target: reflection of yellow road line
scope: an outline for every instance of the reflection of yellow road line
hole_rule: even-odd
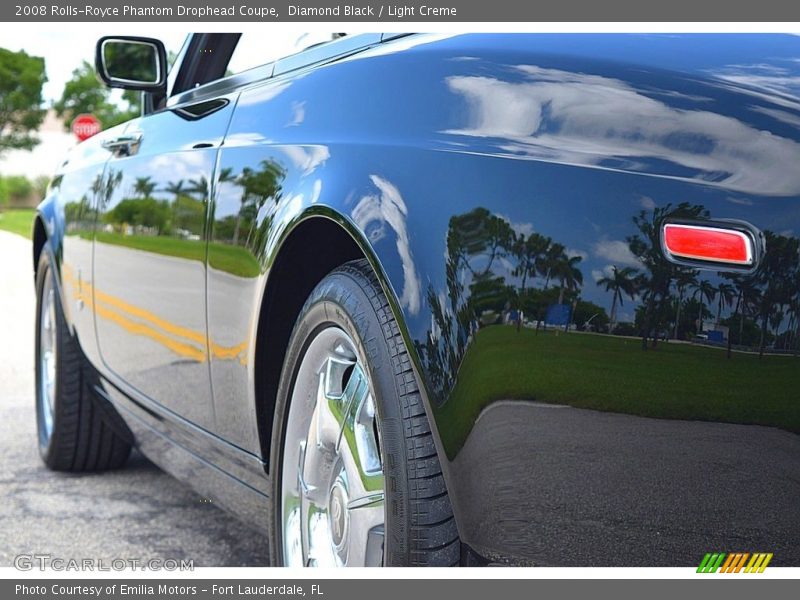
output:
[[[146,310],[130,304],[118,298],[105,293],[95,288],[94,290],[95,300],[101,303],[106,304],[118,309],[122,312],[149,322],[169,333],[178,337],[185,338],[202,345],[206,345],[206,339],[204,334],[172,323]]]
[[[194,346],[178,342],[153,328],[139,322],[133,321],[121,315],[114,311],[100,306],[96,306],[96,314],[113,322],[120,326],[128,332],[134,335],[138,335],[147,337],[166,347],[180,356],[194,360],[198,362],[204,362],[206,359],[206,353]]]
[[[246,353],[248,346],[248,342],[246,341],[232,347],[223,347],[211,341],[211,352],[214,357],[222,360],[229,359],[233,359],[243,353]]]
[[[207,360],[206,346],[207,342],[203,333],[173,323],[158,316],[151,312],[101,291],[86,282],[82,282],[79,290],[69,268],[63,267],[63,278],[73,287],[75,298],[83,301],[89,309],[94,308],[96,315],[113,322],[132,334],[147,337],[183,357],[200,362]],[[211,355],[220,360],[231,360],[239,357],[242,365],[247,365],[247,350],[249,345],[246,341],[231,347],[224,347],[210,340]],[[186,342],[198,343],[199,347]],[[140,320],[134,320],[128,317],[134,317]]]

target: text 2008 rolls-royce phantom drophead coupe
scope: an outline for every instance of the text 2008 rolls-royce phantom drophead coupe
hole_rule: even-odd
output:
[[[34,258],[38,299],[36,373],[39,447],[46,465],[57,470],[99,470],[123,466],[132,447],[268,535],[276,565],[697,565],[706,552],[772,552],[772,565],[800,565],[800,374],[800,37],[773,35],[353,35],[329,41],[276,61],[233,73],[228,62],[248,34],[194,34],[167,73],[164,46],[152,38],[106,37],[97,44],[97,73],[109,86],[142,91],[142,116],[98,134],[75,148],[58,171],[34,224]]]

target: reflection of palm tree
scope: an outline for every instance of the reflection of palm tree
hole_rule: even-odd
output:
[[[601,278],[597,281],[597,285],[604,286],[606,291],[612,291],[612,302],[610,314],[610,318],[609,333],[613,333],[616,325],[616,318],[617,306],[623,306],[623,296],[627,294],[633,301],[636,291],[636,286],[634,278],[637,272],[633,267],[625,267],[620,269],[616,266],[612,266],[612,275]]]
[[[184,180],[181,179],[176,182],[168,182],[166,186],[164,187],[164,191],[170,194],[174,195],[176,200],[185,190],[184,185]]]
[[[678,339],[679,335],[679,328],[682,305],[685,292],[687,288],[696,286],[697,282],[696,277],[696,271],[681,269],[676,276],[675,281],[676,287],[678,294],[676,312],[676,316],[674,332],[674,339]]]
[[[136,177],[134,184],[134,191],[136,195],[143,199],[150,198],[156,188],[156,184],[149,175],[142,177]]]
[[[179,201],[181,196],[185,191],[183,179],[173,182],[168,182],[163,191],[174,196],[174,201],[172,205],[173,219],[173,226],[180,226],[178,217],[179,205]]]
[[[793,351],[795,345],[798,331],[798,319],[800,316],[800,297],[796,293],[792,298],[787,307],[787,314],[790,319],[787,329],[786,338],[784,344],[784,348],[792,349]]]
[[[551,241],[550,239],[537,233],[533,233],[527,237],[523,234],[516,238],[513,245],[513,253],[517,260],[517,265],[512,274],[516,277],[521,277],[521,283],[518,298],[523,299],[529,277],[535,277],[540,267],[540,263],[544,258]],[[521,329],[522,317],[521,306],[518,306],[517,331]]]
[[[800,252],[800,239],[776,234],[770,231],[765,231],[765,244],[769,251],[765,255],[757,280],[761,287],[760,304],[758,312],[761,327],[759,347],[759,357],[763,356],[768,333],[767,328],[771,324],[776,333],[783,319],[782,307],[789,303],[795,292],[794,283],[799,264]]]
[[[725,276],[732,281],[737,293],[736,302],[732,319],[732,325],[738,319],[738,332],[737,343],[742,344],[744,317],[745,314],[758,305],[758,301],[759,291],[752,277],[747,277],[737,274]],[[731,358],[732,344],[732,336],[729,330],[727,352],[727,358]]]
[[[563,304],[565,289],[575,293],[583,283],[583,275],[576,265],[582,260],[581,256],[568,257],[565,253],[562,260],[554,267],[553,276],[560,281],[560,286],[558,302],[559,305]],[[570,323],[572,319],[572,314],[570,311],[565,324],[565,332],[569,331]],[[576,305],[577,297],[574,298],[572,307],[573,311]]]
[[[196,179],[188,181],[189,187],[184,191],[189,194],[196,194],[198,199],[202,201],[207,197],[209,185],[208,180],[204,175]]]
[[[276,161],[262,160],[259,169],[244,168],[236,181],[243,189],[240,201],[240,205],[235,224],[233,238],[233,244],[238,244],[243,216],[247,216],[250,222],[247,238],[245,245],[249,245],[250,240],[259,212],[268,199],[272,198],[277,201],[281,194],[282,188],[281,184],[285,176],[285,171]]]
[[[703,330],[703,318],[705,311],[705,304],[706,300],[710,304],[713,302],[716,296],[716,289],[708,280],[702,280],[693,286],[695,291],[692,297],[698,300],[700,304],[697,333],[701,333]]]
[[[565,246],[559,243],[555,242],[548,247],[542,260],[540,266],[540,274],[545,277],[544,290],[548,289],[551,280],[554,274],[554,271],[563,260],[565,253]]]
[[[718,308],[716,320],[716,324],[719,326],[722,309],[725,307],[730,306],[733,300],[736,296],[736,290],[732,285],[724,282],[722,282],[717,286],[718,302]]]
[[[702,206],[683,202],[676,206],[669,205],[655,208],[651,212],[643,210],[632,219],[639,232],[626,238],[630,251],[641,263],[646,272],[641,275],[639,291],[643,301],[643,311],[641,321],[642,349],[646,351],[648,338],[652,336],[652,346],[656,346],[662,321],[667,311],[665,310],[667,303],[672,301],[670,290],[677,268],[665,260],[661,245],[661,232],[664,221],[669,218],[694,219],[707,218],[710,212]]]
[[[554,267],[552,271],[552,276],[560,281],[560,289],[559,293],[558,304],[563,304],[565,290],[571,291],[575,291],[582,285],[583,281],[582,272],[575,266],[582,260],[581,256],[568,257],[565,253],[559,262]]]

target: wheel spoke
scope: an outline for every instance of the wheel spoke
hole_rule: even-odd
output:
[[[56,297],[51,278],[47,276],[42,291],[41,303],[39,318],[39,353],[38,374],[39,380],[37,394],[38,410],[41,414],[43,430],[48,439],[52,433],[55,417],[55,402],[57,371],[57,344]]]
[[[284,455],[283,510],[295,499],[299,507],[299,527],[302,539],[302,559],[291,563],[312,566],[330,566],[382,564],[385,514],[382,465],[377,417],[369,379],[361,363],[357,361],[353,343],[344,332],[335,327],[320,332],[308,347],[299,367],[287,422],[287,448],[291,447],[293,435],[300,450],[293,463]],[[282,521],[285,532],[290,525],[288,512]],[[287,478],[295,477],[293,486]]]
[[[348,556],[348,564],[353,564],[369,566],[380,566],[383,554],[383,532],[385,517],[384,499],[382,492],[379,498],[374,498],[371,502],[354,506],[352,500],[348,506],[350,524]],[[378,555],[381,560],[376,563]],[[375,553],[377,549],[381,549],[379,553]]]

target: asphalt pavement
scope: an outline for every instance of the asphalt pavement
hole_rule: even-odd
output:
[[[66,559],[94,559],[109,562],[115,558],[145,560],[156,559],[192,560],[195,566],[260,566],[268,563],[267,541],[262,535],[252,530],[161,471],[141,455],[134,452],[123,470],[97,474],[67,474],[49,472],[39,459],[36,441],[34,398],[34,321],[35,305],[30,241],[0,230],[0,404],[0,566],[12,566],[15,556],[23,554],[43,554]]]

